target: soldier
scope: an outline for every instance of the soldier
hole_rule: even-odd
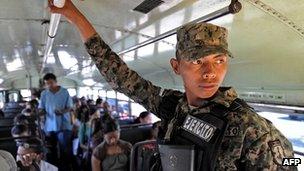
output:
[[[297,170],[292,167],[287,168],[282,166],[282,158],[294,156],[291,143],[267,120],[258,115],[243,101],[237,98],[235,90],[230,87],[220,87],[226,74],[228,66],[228,58],[232,54],[228,51],[227,36],[227,30],[222,27],[206,23],[189,24],[180,28],[177,32],[176,58],[170,60],[174,72],[183,78],[185,93],[174,90],[166,89],[153,85],[150,81],[144,79],[128,67],[119,57],[101,38],[89,22],[73,4],[70,0],[67,0],[65,6],[60,9],[53,6],[51,2],[49,4],[50,12],[63,14],[69,21],[77,27],[85,44],[87,50],[102,75],[116,91],[123,93],[142,105],[149,111],[161,118],[166,131],[163,143],[169,144],[194,145],[196,150],[195,159],[195,170]]]

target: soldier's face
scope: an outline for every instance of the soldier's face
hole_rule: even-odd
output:
[[[176,74],[180,75],[182,77],[187,96],[187,98],[198,99],[204,99],[212,97],[217,91],[224,79],[227,71],[227,67],[228,61],[227,55],[223,54],[212,54],[207,56],[206,56],[194,61],[187,61],[182,59],[178,60],[174,59],[171,59],[171,63],[172,67]]]

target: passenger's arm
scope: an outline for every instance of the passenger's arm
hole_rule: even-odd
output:
[[[101,161],[99,160],[93,155],[91,159],[92,167],[92,171],[102,171],[101,165]]]
[[[158,110],[158,106],[160,102],[160,98],[161,88],[153,85],[152,83],[144,79],[126,65],[115,52],[113,52],[110,48],[101,38],[90,23],[72,3],[70,0],[66,0],[66,6],[61,9],[56,8],[50,4],[51,12],[59,13],[63,15],[72,23],[77,27],[86,46],[88,52],[92,58],[100,72],[111,86],[115,90],[125,94],[131,98],[136,102],[141,104],[148,110],[153,113],[157,115],[159,114]]]
[[[67,90],[66,91],[66,98],[65,107],[62,109],[56,109],[55,112],[57,115],[63,115],[63,114],[71,112],[73,105],[72,99],[69,94]]]

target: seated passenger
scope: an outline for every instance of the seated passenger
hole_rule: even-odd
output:
[[[91,124],[93,128],[93,131],[90,143],[90,147],[93,151],[103,140],[103,135],[104,135],[102,127],[102,123],[100,119],[101,118],[96,118],[94,119],[93,119]]]
[[[23,114],[21,114],[17,115],[14,119],[14,125],[25,125],[29,128],[30,134],[31,135],[37,135],[37,127],[35,117],[31,116],[27,116]]]
[[[87,103],[87,105],[91,108],[95,108],[95,105],[93,100],[92,99],[88,99],[86,103]]]
[[[99,99],[96,99],[95,105],[96,103],[96,108],[102,111],[103,111],[103,100],[101,98],[97,98]]]
[[[34,138],[35,139],[28,139],[17,142],[18,149],[17,154],[17,163],[19,170],[24,171],[49,171],[53,171],[58,170],[55,166],[51,165],[43,160],[44,156],[44,149],[42,141],[38,139]]]
[[[88,151],[89,149],[89,148],[88,144],[93,132],[93,130],[94,128],[92,124],[93,120],[98,118],[98,112],[94,111],[94,109],[90,109],[84,113],[83,114],[82,121],[81,119],[81,124],[79,129],[78,134],[79,139],[80,147],[83,151]]]
[[[120,140],[120,130],[119,125],[112,119],[106,122],[105,122],[103,127],[104,129],[104,141],[94,149],[93,155],[92,158],[92,170],[95,171],[101,171],[99,170],[108,171],[124,171],[128,170],[129,166],[129,156],[132,146],[130,143]]]
[[[28,125],[29,123],[28,119],[25,115],[21,114],[17,115],[14,119],[14,125],[21,124]]]
[[[148,135],[148,139],[145,140],[156,140],[158,136],[159,128],[161,125],[161,121],[159,121],[154,123],[153,123],[151,131],[150,129],[150,134]],[[143,149],[150,149],[155,150],[156,148],[156,144],[154,143],[148,143],[150,144],[145,144],[143,147]]]
[[[156,121],[158,122],[153,123],[151,132],[151,136],[149,140],[156,140],[158,136],[159,128],[161,125],[161,121]]]
[[[36,110],[38,106],[38,104],[36,104],[37,102],[36,100],[32,100],[28,102],[26,102],[26,108],[22,110],[22,111],[21,113],[27,116],[32,116],[34,115]]]
[[[145,112],[141,112],[139,116],[134,122],[136,124],[140,124],[138,123],[145,124],[151,124],[152,122],[152,114],[147,111],[143,111]]]
[[[23,115],[28,116],[33,116],[33,114],[34,114],[32,110],[28,108],[25,108],[22,112]]]
[[[30,104],[32,109],[37,109],[39,105],[39,103],[37,99],[33,99],[29,101],[29,105]]]
[[[105,103],[104,101],[102,105],[103,107],[103,111],[100,112],[101,116],[107,114],[111,115],[112,113],[111,112],[111,108],[107,101],[105,101]]]

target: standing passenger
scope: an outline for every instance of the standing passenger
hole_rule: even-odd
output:
[[[46,139],[50,146],[50,150],[51,154],[49,154],[49,162],[53,164],[59,164],[59,170],[66,170],[64,171],[70,170],[69,165],[72,162],[70,161],[72,154],[72,147],[71,139],[72,133],[72,127],[70,115],[69,111],[71,110],[72,106],[72,100],[67,90],[57,84],[57,80],[55,75],[51,73],[47,73],[43,78],[46,88],[41,94],[41,100],[38,108],[44,110],[46,114],[46,119],[45,123],[44,130],[46,134]],[[57,157],[57,142],[59,145],[59,150],[60,156],[58,161]],[[59,163],[56,162],[59,161]]]

